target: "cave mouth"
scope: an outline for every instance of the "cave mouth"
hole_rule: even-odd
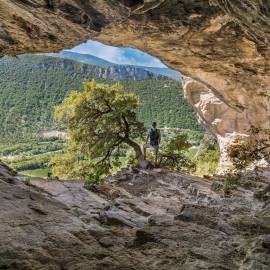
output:
[[[158,59],[139,50],[128,48],[112,47],[93,40],[89,40],[71,49],[61,51],[57,53],[31,54],[20,55],[16,57],[3,57],[0,61],[3,75],[0,81],[2,96],[1,109],[6,112],[1,114],[3,126],[1,133],[1,143],[0,154],[3,161],[20,173],[32,176],[38,176],[46,178],[51,172],[51,167],[47,164],[52,156],[62,151],[66,142],[66,135],[62,127],[53,120],[53,111],[55,106],[62,102],[69,91],[82,89],[82,82],[94,79],[98,81],[111,83],[119,81],[127,91],[135,92],[139,97],[143,105],[137,111],[138,119],[144,124],[146,128],[150,128],[153,121],[157,122],[162,134],[164,146],[173,137],[180,133],[186,134],[191,145],[186,154],[194,159],[204,135],[204,131],[195,117],[193,108],[185,101],[180,73],[166,66]],[[216,154],[217,150],[215,145],[209,150]],[[209,172],[199,171],[200,176]]]

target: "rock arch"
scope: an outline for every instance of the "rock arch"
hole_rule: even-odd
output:
[[[45,0],[0,0],[0,55],[9,54],[13,55],[28,52],[54,51],[72,46],[90,38],[94,38],[107,43],[120,46],[129,46],[143,50],[160,58],[168,65],[180,71],[189,78],[185,84],[185,90],[189,100],[196,109],[205,127],[211,130],[214,135],[218,138],[224,154],[223,160],[226,160],[226,148],[232,141],[236,133],[248,137],[250,125],[270,128],[268,112],[269,104],[268,100],[257,95],[262,91],[270,94],[270,51],[269,47],[270,31],[270,4],[266,1],[242,0],[153,0],[123,0],[119,1],[107,0],[94,1],[70,0],[54,0],[52,9]],[[196,98],[208,95],[209,99],[202,102]]]

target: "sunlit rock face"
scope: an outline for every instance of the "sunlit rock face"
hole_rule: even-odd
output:
[[[197,111],[200,121],[218,140],[222,153],[219,171],[231,168],[231,164],[228,158],[226,149],[239,136],[243,141],[249,142],[251,126],[269,128],[269,98],[260,96],[262,92],[270,95],[269,59],[270,55],[269,42],[270,5],[268,1],[239,1],[159,1],[160,4],[145,12],[141,9],[134,11],[129,20],[117,26],[106,29],[99,38],[104,41],[119,45],[136,47],[162,58],[165,63],[177,69],[190,78],[184,84],[187,98]]]
[[[240,138],[245,141],[249,136],[248,131],[251,127],[251,123],[245,120],[247,119],[246,113],[239,112],[229,106],[218,97],[208,88],[204,85],[188,77],[183,77],[183,85],[185,96],[190,104],[193,106],[197,113],[198,120],[211,134],[215,136],[219,144],[221,152],[220,165],[218,169],[219,172],[224,172],[232,168],[233,166],[227,155],[227,148],[236,138]]]
[[[270,2],[265,0],[153,0],[123,0],[119,1],[107,0],[92,1],[68,0],[0,0],[0,17],[1,21],[0,36],[0,54],[12,54],[37,51],[52,51],[70,47],[81,41],[94,37],[99,40],[113,45],[135,47],[161,58],[168,65],[180,71],[185,75],[200,83],[200,90],[196,96],[203,99],[191,104],[197,109],[201,119],[208,119],[204,125],[218,138],[222,149],[226,149],[237,133],[249,136],[249,130],[251,125],[269,128],[269,103],[267,98],[258,95],[262,92],[270,95],[270,51],[269,47],[270,31]],[[194,91],[189,95],[186,90],[187,96],[195,96]],[[222,160],[227,159],[224,151]],[[190,86],[187,89],[194,88]]]
[[[156,74],[154,74],[148,71],[143,69],[130,66],[118,65],[114,65],[116,66],[106,67],[100,67],[96,66],[95,69],[95,74],[97,78],[101,78],[107,80],[119,81],[130,80],[138,81],[149,80],[166,80],[169,78],[168,77]]]

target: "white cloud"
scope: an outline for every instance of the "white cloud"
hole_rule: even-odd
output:
[[[121,64],[139,65],[143,66],[160,67],[165,67],[165,65],[158,59],[149,55],[138,50],[127,48],[119,48],[106,45],[96,41],[90,40],[70,50],[72,51],[84,54],[90,54],[114,63]]]

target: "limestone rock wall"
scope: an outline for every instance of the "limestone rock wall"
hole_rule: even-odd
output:
[[[99,40],[113,45],[134,47],[143,50],[160,58],[168,65],[178,70],[198,83],[198,94],[194,90],[188,95],[188,89],[194,88],[195,82],[187,84],[186,92],[201,119],[205,119],[204,125],[218,138],[222,149],[226,148],[236,134],[243,134],[249,136],[249,129],[251,125],[269,128],[269,104],[268,99],[258,95],[263,92],[270,96],[270,51],[269,47],[270,31],[270,2],[265,0],[133,0],[124,0],[120,1],[106,0],[95,1],[65,0],[0,0],[0,54],[12,54],[37,51],[51,51],[70,47],[81,41],[94,37]],[[205,99],[194,103],[194,95]]]
[[[251,127],[251,122],[246,121],[247,117],[246,112],[242,113],[230,107],[213,93],[208,87],[186,76],[183,80],[183,86],[187,100],[194,108],[197,113],[198,120],[206,130],[210,131],[213,136],[215,136],[219,144],[221,153],[220,162],[218,170],[219,173],[225,172],[233,167],[233,165],[227,155],[227,148],[236,138],[240,138],[245,141],[249,138],[249,131]]]
[[[168,79],[168,77],[152,73],[149,71],[145,70],[141,68],[137,68],[132,66],[116,65],[117,66],[105,67],[100,67],[96,66],[95,69],[95,73],[96,77],[101,78],[107,80],[119,81],[128,80],[140,81],[145,80],[164,80]]]
[[[0,55],[8,54],[11,55],[29,52],[51,52],[59,50],[63,48],[69,48],[94,36],[101,31],[103,27],[111,22],[117,22],[126,17],[129,13],[127,8],[119,1],[108,0],[92,1],[88,0],[84,1],[78,0],[0,0]]]
[[[232,164],[228,159],[226,149],[238,136],[248,143],[250,136],[251,126],[270,128],[269,109],[269,98],[260,96],[260,93],[270,94],[269,61],[269,25],[270,21],[269,4],[265,1],[250,1],[196,1],[169,1],[164,1],[152,10],[145,13],[135,11],[128,22],[121,24],[126,28],[125,37],[122,41],[121,34],[115,34],[121,27],[112,27],[101,34],[102,40],[109,42],[108,35],[114,32],[112,42],[121,45],[127,44],[149,52],[165,60],[167,64],[179,70],[189,77],[184,83],[184,87],[187,98],[197,112],[198,117],[203,126],[217,138],[221,149],[220,172],[230,168]]]

